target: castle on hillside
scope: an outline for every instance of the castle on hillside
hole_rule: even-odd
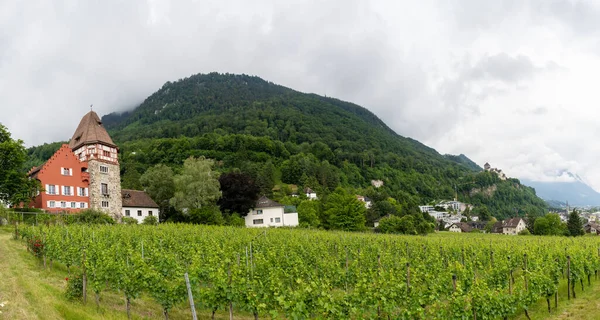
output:
[[[507,178],[507,176],[503,173],[501,169],[496,168],[492,168],[490,164],[486,162],[484,166],[484,170],[487,171],[491,172],[496,173],[498,177],[502,180],[506,180]]]
[[[113,141],[104,127],[100,118],[94,111],[90,111],[83,117],[68,144],[63,144],[48,161],[37,167],[32,168],[28,173],[29,178],[39,180],[44,190],[38,193],[30,205],[54,213],[61,212],[74,213],[88,208],[106,212],[114,218],[119,221],[123,215],[130,216],[132,211],[138,214],[134,216],[139,222],[149,215],[159,215],[158,207],[143,191],[127,190],[121,190],[120,169],[118,158],[118,147]],[[123,208],[123,200],[128,204]]]

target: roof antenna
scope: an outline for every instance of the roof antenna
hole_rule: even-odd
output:
[[[90,111],[93,111],[93,104],[91,104],[90,107]]]

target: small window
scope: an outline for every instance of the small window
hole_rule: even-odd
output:
[[[107,195],[108,193],[108,185],[106,183],[102,183],[101,186],[101,192],[103,195]]]
[[[263,224],[263,219],[254,219],[253,222],[254,225]]]
[[[64,186],[63,193],[64,195],[68,195],[68,196],[72,195],[71,191],[71,187],[69,186]]]
[[[273,223],[273,218],[270,218],[270,222]]]
[[[54,208],[55,206],[55,201],[49,201],[49,206],[50,208]]]
[[[137,213],[138,216],[142,216],[142,210],[138,210]]]
[[[80,208],[83,208],[81,209],[85,208],[85,203],[83,202],[80,203]]]
[[[101,205],[102,205],[103,208],[108,208],[109,204],[109,202],[107,201],[102,201]]]
[[[125,210],[125,215],[129,217],[130,215],[130,210]]]
[[[108,173],[109,171],[108,167],[106,166],[101,165],[100,168],[100,172],[103,173]]]
[[[149,216],[153,216],[153,211],[151,210],[149,210],[148,213]]]
[[[257,209],[256,214],[259,215],[263,214],[263,210],[258,210]]]
[[[76,202],[71,202],[71,208],[76,208]]]
[[[66,208],[66,202],[65,201],[61,201],[61,208]]]
[[[275,223],[280,223],[281,222],[281,218],[277,217],[275,219]]]
[[[68,175],[66,176],[70,175],[70,171],[69,168],[62,168],[62,175]]]
[[[48,187],[47,194],[54,195],[56,195],[56,186],[54,185],[48,185]]]
[[[108,157],[112,156],[111,155],[109,151],[103,151],[103,156]]]

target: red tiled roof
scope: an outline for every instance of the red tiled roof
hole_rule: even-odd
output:
[[[150,197],[150,196],[143,191],[135,190],[121,189],[122,199],[122,207],[156,208],[160,208]]]
[[[80,146],[85,144],[98,143],[98,142],[113,147],[117,147],[112,140],[106,130],[102,125],[102,123],[98,115],[93,111],[89,111],[81,120],[69,143],[69,147],[74,150]]]

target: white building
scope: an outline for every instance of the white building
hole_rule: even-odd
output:
[[[385,183],[381,180],[371,180],[371,184],[376,188],[379,188],[383,186],[384,184]]]
[[[358,195],[356,195],[357,199],[365,204],[365,206],[367,209],[371,208],[372,204],[372,202],[370,198],[364,196]]]
[[[317,199],[317,195],[315,191],[314,191],[310,188],[306,187],[304,190],[306,197],[310,200],[315,200]]]
[[[159,217],[159,206],[143,191],[123,189],[121,190],[122,198],[122,216],[136,219],[140,224],[147,216],[156,216],[156,218],[160,220]]]
[[[284,209],[284,205],[278,203],[263,196],[256,203],[255,208],[246,215],[245,220],[246,227],[271,227],[292,226],[296,226],[299,224],[298,219],[298,215],[296,212],[290,213],[285,213]]]
[[[520,232],[526,229],[526,224],[524,220],[520,218],[510,218],[512,219],[505,220],[502,225],[502,228],[503,234],[512,235],[516,235]]]

